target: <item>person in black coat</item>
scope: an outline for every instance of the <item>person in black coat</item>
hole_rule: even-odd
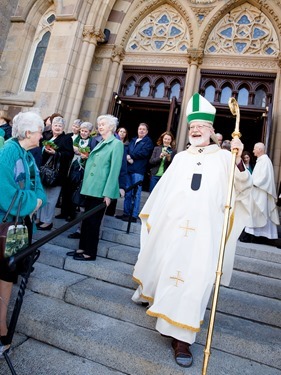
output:
[[[52,124],[52,132],[53,136],[50,140],[55,144],[55,147],[43,146],[42,159],[42,167],[50,160],[50,156],[55,162],[59,161],[59,175],[57,180],[55,186],[51,187],[44,186],[47,197],[47,204],[41,208],[38,214],[39,223],[36,227],[40,230],[50,230],[53,226],[52,222],[55,214],[55,209],[63,184],[66,179],[71,162],[74,155],[72,138],[64,132],[65,123],[63,117],[54,117]]]
[[[173,158],[176,153],[175,148],[175,142],[174,137],[172,133],[168,131],[162,133],[157,141],[157,145],[154,149],[151,157],[149,161],[151,167],[150,172],[151,176],[149,192],[151,192],[170,164],[172,162]]]
[[[127,190],[130,186],[143,181],[147,166],[152,152],[154,147],[153,143],[151,139],[148,135],[148,125],[145,123],[140,123],[138,127],[138,136],[132,139],[128,146],[127,151],[127,179],[126,186]],[[128,221],[129,219],[133,204],[132,222],[136,222],[139,212],[141,196],[142,187],[140,183],[137,189],[136,195],[132,190],[126,192],[125,197],[124,204],[124,208],[123,215],[115,217],[122,219],[124,221]]]

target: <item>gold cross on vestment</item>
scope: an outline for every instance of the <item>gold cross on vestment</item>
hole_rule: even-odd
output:
[[[184,280],[180,278],[180,271],[177,271],[177,276],[173,276],[169,278],[172,279],[173,279],[177,282],[176,283],[174,286],[178,287],[178,282],[180,281],[184,283]]]
[[[192,230],[195,231],[195,228],[189,227],[189,220],[187,220],[187,224],[184,228],[184,226],[180,226],[180,228],[185,230],[185,232],[184,236],[187,237],[188,235],[188,230]]]

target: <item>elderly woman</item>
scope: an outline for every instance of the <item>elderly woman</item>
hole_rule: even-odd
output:
[[[176,153],[175,148],[175,142],[174,137],[171,132],[167,131],[162,133],[157,141],[157,145],[154,149],[151,157],[149,161],[151,168],[150,173],[151,171],[151,175],[150,186],[149,190],[151,193],[155,186],[166,170],[172,161],[173,158]]]
[[[11,211],[11,215],[16,215],[19,206],[20,194],[22,198],[19,216],[23,218],[37,211],[42,204],[47,200],[41,182],[38,170],[33,157],[29,150],[39,145],[44,125],[43,120],[36,114],[32,112],[20,113],[13,119],[12,138],[5,142],[4,146],[0,151],[0,168],[1,172],[0,187],[0,221],[4,217],[16,192],[20,192],[17,197]],[[0,350],[0,354],[9,349],[9,344],[6,337],[7,331],[7,309],[11,294],[13,283],[16,283],[19,272],[17,269],[12,272],[3,260],[0,265],[0,333],[1,337]]]
[[[85,211],[89,211],[103,202],[108,206],[112,199],[117,199],[120,195],[118,181],[124,149],[123,143],[119,140],[115,138],[114,133],[117,127],[118,119],[110,115],[102,115],[97,118],[98,132],[102,137],[102,141],[96,146],[90,154],[86,166],[81,193],[86,196],[85,203]],[[79,249],[74,252],[74,260],[90,261],[96,259],[100,227],[105,210],[105,208],[82,221]]]
[[[59,161],[59,175],[57,181],[55,182],[55,186],[50,187],[48,186],[44,186],[47,197],[47,204],[43,208],[39,210],[39,214],[38,216],[39,222],[37,226],[38,230],[51,230],[53,225],[53,220],[55,213],[55,207],[61,191],[63,183],[65,182],[68,172],[70,164],[74,154],[73,149],[73,145],[71,137],[64,132],[65,123],[63,117],[55,117],[52,122],[52,137],[49,141],[51,145],[43,147],[42,158],[42,166],[46,164],[51,156],[56,160]]]
[[[74,121],[72,125],[72,133],[69,133],[69,135],[71,135],[73,142],[73,144],[76,139],[80,140],[79,139],[80,131],[80,127],[83,122],[79,119],[78,119],[74,120]]]
[[[58,219],[65,219],[66,221],[70,221],[74,219],[76,214],[76,205],[72,202],[72,198],[73,194],[77,188],[83,178],[86,161],[88,158],[90,149],[89,144],[91,138],[90,135],[93,128],[93,124],[89,122],[83,122],[80,127],[79,135],[74,141],[73,147],[75,155],[74,155],[64,188],[62,192],[62,198],[61,213],[55,217]]]

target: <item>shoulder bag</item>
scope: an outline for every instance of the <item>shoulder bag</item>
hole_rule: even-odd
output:
[[[14,220],[10,222],[7,222],[8,217],[17,197],[18,193],[16,192],[9,207],[7,212],[2,220],[0,224],[0,260],[7,258],[15,254],[21,250],[29,246],[29,232],[24,220],[23,218],[21,225],[18,223],[23,196],[22,192],[20,198],[16,216]]]
[[[40,167],[40,175],[43,186],[48,187],[53,187],[57,185],[57,181],[59,176],[60,160],[60,159],[59,155],[55,154],[56,155],[51,155],[47,161],[44,165]]]

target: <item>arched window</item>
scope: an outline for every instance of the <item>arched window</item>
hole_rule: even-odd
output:
[[[149,79],[146,79],[142,81],[140,91],[140,97],[147,97],[149,94],[150,88],[150,84],[148,80]]]
[[[223,87],[223,88],[221,92],[220,103],[225,104],[227,104],[229,100],[229,99],[232,95],[232,91],[231,87],[227,86]]]
[[[238,96],[237,100],[239,105],[248,105],[249,91],[244,87],[240,89],[239,88]]]
[[[257,107],[266,107],[266,93],[264,89],[261,88],[257,90],[256,89],[254,101],[254,105]]]
[[[126,86],[127,86],[126,89],[125,96],[131,96],[135,94],[135,85],[136,83],[134,78],[131,78],[127,81]]]
[[[206,87],[205,92],[205,98],[210,102],[214,102],[215,96],[215,88],[213,84],[210,84]]]
[[[169,99],[173,99],[171,98],[175,97],[178,99],[179,99],[180,93],[180,83],[176,81],[174,81],[171,85],[170,93],[169,98]]]
[[[155,91],[154,97],[157,98],[162,98],[164,97],[165,89],[165,84],[163,80],[159,80],[158,82],[157,80]]]
[[[25,91],[35,91],[36,89],[44,59],[48,45],[51,34],[48,30],[43,36],[41,40],[38,44],[36,49],[31,67],[27,81],[25,88]]]

